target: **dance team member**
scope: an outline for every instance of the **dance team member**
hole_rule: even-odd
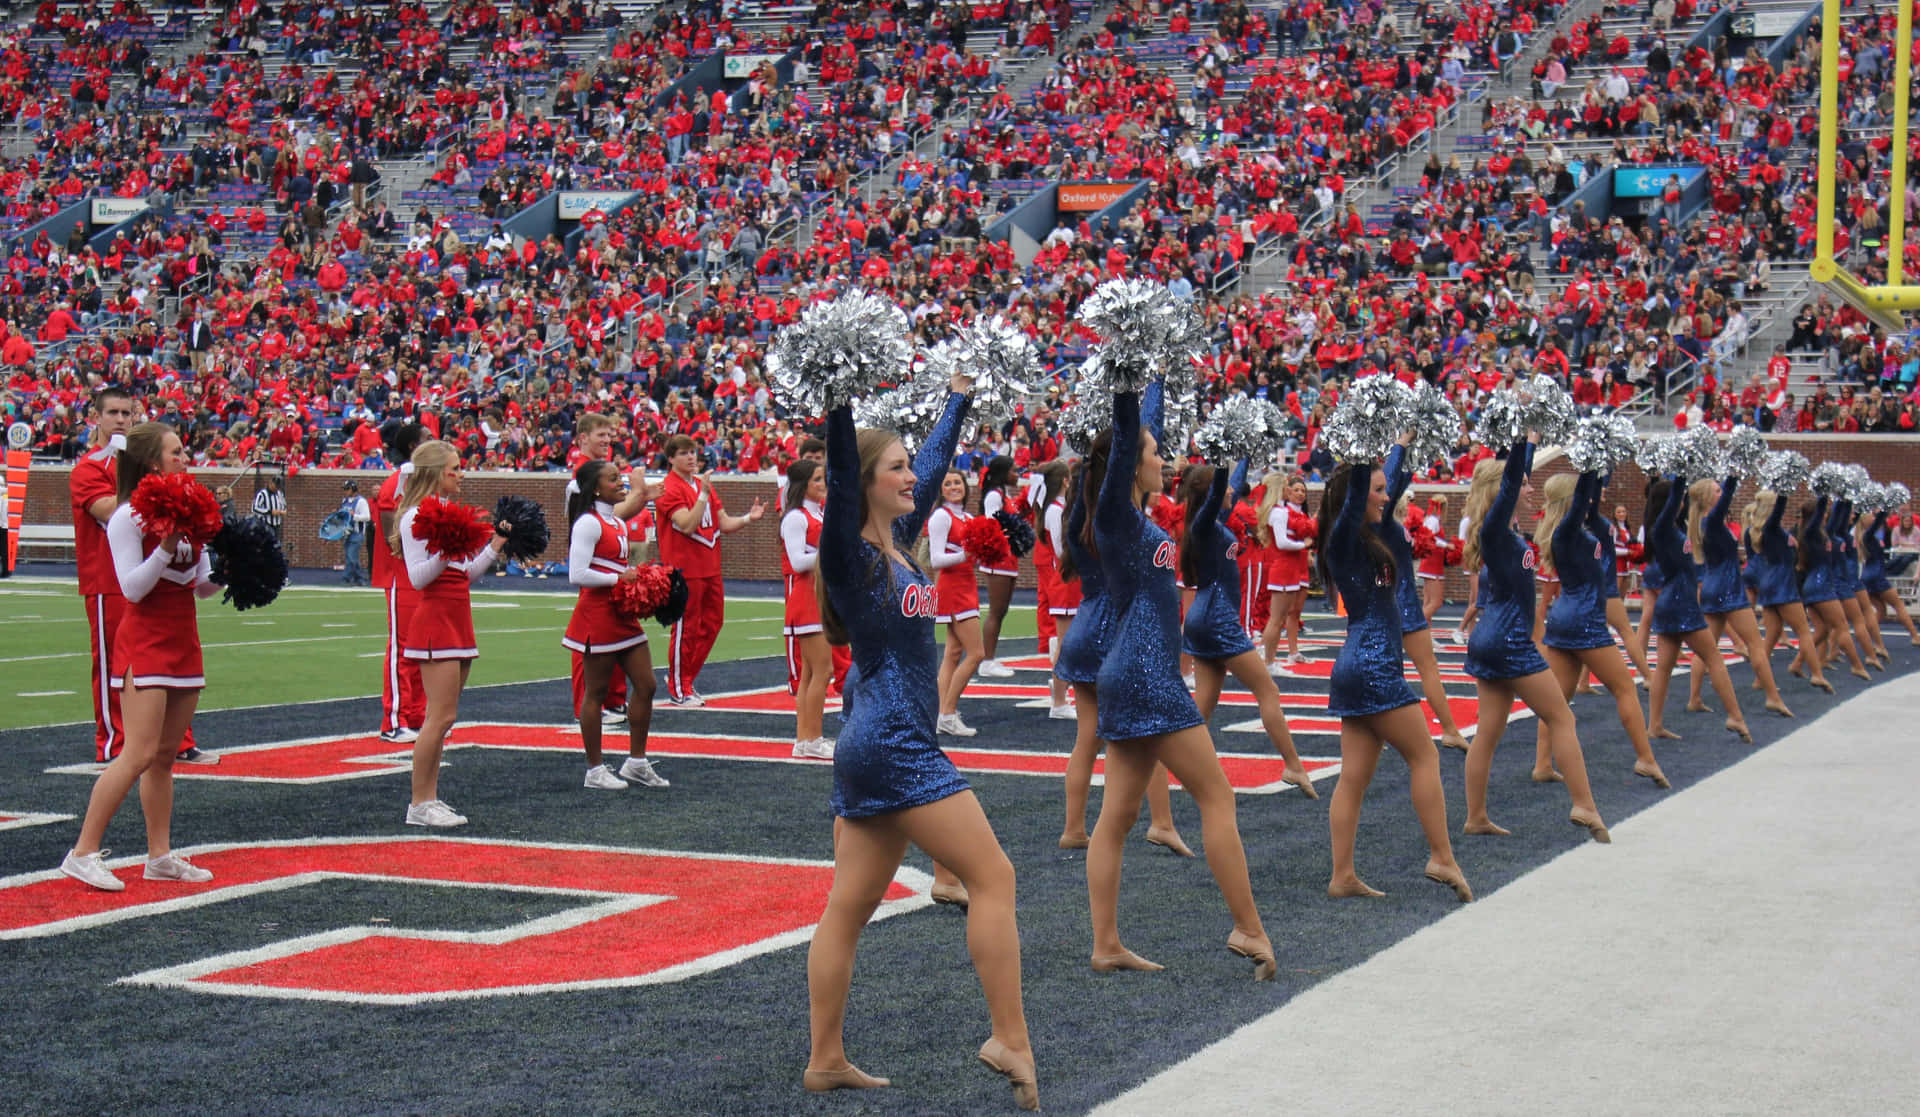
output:
[[[1594,517],[1605,483],[1596,471],[1558,475],[1543,484],[1545,505],[1535,536],[1548,542],[1540,550],[1540,562],[1557,575],[1561,590],[1547,613],[1543,643],[1546,659],[1564,697],[1570,700],[1578,682],[1590,671],[1613,698],[1618,715],[1635,752],[1634,774],[1648,779],[1663,790],[1670,787],[1652,749],[1633,676],[1620,656],[1603,604],[1607,590],[1616,580],[1610,552],[1594,530]],[[1537,732],[1535,773],[1554,772],[1550,735],[1543,720]]]
[[[663,564],[680,569],[690,589],[685,614],[671,629],[668,674],[669,701],[678,706],[705,706],[694,686],[724,624],[725,590],[722,575],[721,536],[736,532],[763,516],[764,504],[756,497],[745,516],[727,514],[711,482],[696,472],[700,457],[696,442],[684,435],[675,435],[666,442],[665,453],[671,467],[655,506],[661,521],[658,546]]]
[[[1338,466],[1324,489],[1317,544],[1322,581],[1339,592],[1347,610],[1347,634],[1330,672],[1328,713],[1340,719],[1341,770],[1328,808],[1332,870],[1326,894],[1332,898],[1385,896],[1358,877],[1354,864],[1358,825],[1365,794],[1377,767],[1383,745],[1391,745],[1408,764],[1411,799],[1431,853],[1423,875],[1450,888],[1463,903],[1474,898],[1451,848],[1438,753],[1418,700],[1405,680],[1395,559],[1379,535],[1389,507],[1386,476],[1365,463]]]
[[[1723,632],[1732,632],[1753,670],[1758,687],[1766,693],[1765,708],[1785,718],[1794,716],[1780,695],[1748,598],[1739,560],[1739,547],[1727,524],[1727,515],[1740,478],[1733,474],[1720,483],[1709,478],[1696,481],[1688,489],[1689,513],[1688,539],[1693,555],[1700,560],[1699,602],[1715,649]],[[1707,708],[1701,698],[1701,676],[1710,672],[1695,672],[1690,676],[1688,711],[1704,712]]]
[[[1908,632],[1912,645],[1920,647],[1920,634],[1902,598],[1892,585],[1885,569],[1886,555],[1891,546],[1890,509],[1882,507],[1861,529],[1859,546],[1862,559],[1860,580],[1863,612],[1877,623],[1883,609],[1889,610]]]
[[[1041,634],[1050,665],[1057,664],[1061,648],[1080,608],[1081,594],[1079,579],[1068,581],[1061,576],[1060,557],[1064,552],[1065,506],[1071,467],[1066,462],[1055,460],[1047,463],[1037,472],[1043,485],[1033,504],[1041,509],[1040,524],[1033,553],[1039,590],[1040,614],[1048,618],[1053,635]],[[1069,683],[1056,673],[1050,673],[1050,720],[1074,720],[1077,716],[1068,701]]]
[[[1021,1108],[1038,1109],[1037,1079],[1022,1003],[1014,870],[973,792],[936,743],[937,662],[931,651],[935,589],[902,551],[916,540],[943,486],[968,406],[966,377],[956,374],[942,415],[912,462],[896,434],[875,430],[856,432],[849,406],[828,412],[827,492],[818,563],[822,621],[829,639],[851,644],[855,667],[848,684],[851,708],[835,750],[832,807],[837,817],[834,882],[808,952],[811,1050],[802,1085],[810,1091],[887,1086],[889,1080],[865,1074],[850,1062],[844,1049],[844,1020],[858,938],[892,882],[910,841],[956,872],[970,895],[967,942],[988,1003],[993,1033],[979,1050],[980,1061],[1009,1078]]]
[[[958,700],[985,657],[980,632],[979,588],[974,560],[960,542],[962,528],[974,517],[964,510],[970,493],[966,473],[949,467],[940,483],[941,504],[926,521],[928,563],[936,573],[937,623],[947,625],[945,648],[938,678],[940,699],[937,732],[960,737],[973,737],[978,731],[966,725],[958,712]]]
[[[1011,678],[1016,674],[997,659],[997,645],[1001,628],[1010,604],[1018,572],[1018,559],[1010,554],[1005,567],[979,567],[980,573],[985,576],[988,598],[981,628],[981,642],[984,659],[977,669],[979,676],[989,678]],[[1002,512],[1014,512],[1014,505],[1008,495],[1017,485],[1013,459],[1005,455],[996,455],[988,461],[981,484],[981,514],[990,517]]]
[[[1464,556],[1467,569],[1478,573],[1481,616],[1470,637],[1464,670],[1475,678],[1478,695],[1477,728],[1466,759],[1467,834],[1510,834],[1491,820],[1486,806],[1492,760],[1517,698],[1539,717],[1550,740],[1551,756],[1569,791],[1571,824],[1585,828],[1596,842],[1609,842],[1610,836],[1593,799],[1574,718],[1565,696],[1533,640],[1534,599],[1533,556],[1511,524],[1521,499],[1532,492],[1527,480],[1538,436],[1536,431],[1508,449],[1506,462],[1486,458],[1476,466],[1465,509],[1478,528],[1467,540]],[[1554,777],[1535,768],[1535,779],[1550,780]]]
[[[392,542],[403,488],[412,470],[411,456],[425,435],[420,423],[396,420],[383,427],[382,436],[395,470],[383,481],[372,504],[379,539],[371,548],[371,582],[382,589],[386,599],[387,640],[383,659],[381,741],[402,744],[416,741],[425,717],[425,699],[418,662],[404,657],[403,638],[417,597],[406,588],[404,563],[397,545]]]
[[[1262,637],[1264,662],[1272,668],[1278,667],[1277,651],[1282,629],[1287,633],[1288,648],[1287,665],[1297,665],[1308,661],[1299,651],[1303,607],[1310,579],[1308,548],[1312,542],[1314,520],[1306,515],[1307,485],[1299,474],[1285,475],[1275,471],[1265,478],[1266,491],[1261,503],[1258,520],[1261,543],[1269,549],[1267,568],[1267,588],[1271,595],[1271,611]]]
[[[1187,508],[1186,541],[1180,559],[1186,582],[1194,594],[1181,626],[1183,653],[1193,659],[1197,684],[1195,702],[1203,721],[1211,718],[1229,672],[1254,695],[1264,730],[1284,761],[1283,780],[1299,788],[1311,800],[1319,797],[1294,745],[1277,687],[1240,622],[1237,570],[1233,559],[1238,537],[1221,521],[1221,514],[1244,485],[1247,463],[1241,460],[1230,477],[1225,470],[1203,465],[1189,468],[1182,483],[1182,504]]]
[[[1800,595],[1794,543],[1782,526],[1787,501],[1782,495],[1762,489],[1745,513],[1748,524],[1760,523],[1756,569],[1756,595],[1765,629],[1764,649],[1770,656],[1789,626],[1793,629],[1798,647],[1805,649],[1816,645]],[[1825,677],[1823,663],[1815,656],[1809,684],[1832,694],[1834,688]]]
[[[1468,747],[1450,708],[1431,637],[1430,623],[1415,575],[1417,567],[1412,544],[1397,512],[1413,480],[1413,467],[1406,457],[1413,433],[1407,432],[1390,448],[1382,468],[1388,482],[1388,507],[1397,513],[1385,516],[1377,534],[1393,555],[1395,563],[1395,595],[1401,611],[1401,635],[1403,650],[1416,666],[1427,705],[1441,727],[1441,743],[1446,747],[1464,750]]]
[[[131,428],[115,463],[116,506],[107,521],[106,534],[123,608],[110,659],[110,685],[120,693],[121,727],[125,740],[93,786],[77,842],[63,860],[60,871],[97,889],[120,892],[126,885],[103,863],[109,851],[101,849],[107,826],[137,781],[147,836],[146,880],[204,884],[214,875],[171,852],[170,831],[173,800],[173,766],[205,683],[195,601],[216,594],[221,588],[210,581],[211,561],[204,549],[176,534],[162,538],[149,533],[129,503],[135,487],[149,474],[186,473],[189,459],[178,436],[165,423],[147,422]]]
[[[1206,858],[1234,921],[1226,949],[1254,961],[1256,980],[1271,980],[1278,968],[1254,900],[1235,814],[1234,793],[1220,765],[1210,737],[1179,672],[1179,594],[1174,582],[1175,544],[1143,510],[1147,499],[1164,485],[1158,441],[1142,426],[1139,393],[1124,390],[1113,397],[1113,428],[1097,437],[1093,451],[1109,450],[1084,542],[1101,567],[1117,616],[1113,639],[1098,677],[1098,733],[1108,742],[1105,796],[1086,859],[1095,969],[1160,969],[1122,946],[1119,934],[1117,908],[1124,842],[1158,762],[1164,764],[1191,794],[1201,813]],[[1096,482],[1089,467],[1088,487]]]
[[[1660,509],[1647,528],[1650,576],[1657,566],[1659,587],[1651,627],[1658,640],[1658,654],[1649,688],[1649,733],[1654,738],[1679,739],[1663,725],[1663,709],[1673,669],[1683,647],[1691,650],[1706,672],[1727,713],[1726,728],[1748,742],[1752,739],[1716,643],[1707,633],[1708,624],[1700,608],[1697,576],[1689,542],[1677,523],[1686,489],[1678,479],[1662,478],[1649,489],[1648,506]]]
[[[1846,621],[1834,581],[1829,539],[1825,524],[1829,511],[1827,494],[1817,494],[1815,502],[1803,507],[1797,561],[1800,595],[1804,605],[1811,613],[1813,640],[1811,644],[1803,642],[1788,669],[1798,676],[1804,663],[1814,677],[1835,657],[1835,645],[1847,655],[1854,676],[1864,680],[1870,679]]]
[[[638,574],[629,564],[631,552],[627,521],[618,514],[618,504],[628,495],[616,465],[604,460],[588,460],[574,472],[575,490],[568,500],[567,514],[570,525],[569,582],[581,588],[562,643],[582,662],[582,686],[575,710],[588,764],[584,787],[602,790],[622,790],[631,782],[658,789],[669,786],[648,761],[646,749],[655,687],[647,638],[639,622],[623,619],[614,608],[613,586]],[[602,728],[609,685],[616,672],[625,676],[637,706],[628,718],[629,756],[617,776],[604,764],[602,752]]]
[[[793,757],[832,760],[834,744],[824,733],[824,702],[833,673],[833,658],[823,631],[815,585],[819,540],[823,522],[827,475],[820,464],[803,458],[789,466],[784,509],[780,524],[785,595],[784,633],[788,651],[789,675],[795,678],[796,726]]]
[[[1856,519],[1852,499],[1843,499],[1836,502],[1833,522],[1829,527],[1829,538],[1838,546],[1835,555],[1835,588],[1844,613],[1868,664],[1878,670],[1885,671],[1888,655],[1877,624],[1877,616],[1869,617],[1870,609],[1862,606],[1860,599],[1860,564],[1855,542]]]
[[[411,612],[403,638],[403,655],[419,664],[425,699],[425,718],[412,752],[411,801],[405,817],[406,825],[441,828],[464,825],[468,820],[438,797],[438,779],[446,735],[457,718],[459,699],[478,651],[472,620],[470,588],[492,566],[507,538],[504,523],[497,526],[492,540],[470,556],[450,556],[433,553],[412,531],[421,504],[429,495],[451,500],[460,494],[463,474],[456,449],[446,441],[428,440],[415,448],[389,544],[401,552],[406,580],[403,596],[411,598]]]
[[[1110,443],[1098,441],[1074,469],[1065,502],[1065,520],[1057,550],[1062,578],[1081,587],[1081,606],[1072,626],[1064,635],[1054,674],[1072,685],[1077,740],[1067,763],[1064,782],[1065,820],[1058,846],[1064,849],[1083,849],[1091,844],[1085,819],[1094,764],[1103,747],[1098,728],[1098,679],[1115,636],[1120,608],[1108,593],[1108,582],[1089,544],[1090,493],[1097,493],[1106,473]],[[1179,834],[1173,818],[1165,766],[1157,764],[1145,788],[1150,820],[1145,840],[1188,858],[1194,855]],[[1163,419],[1163,387],[1156,381],[1145,392],[1144,419],[1150,433],[1157,435]],[[1095,960],[1095,969],[1122,968]]]

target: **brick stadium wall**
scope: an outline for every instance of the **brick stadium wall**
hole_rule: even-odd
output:
[[[340,505],[344,480],[358,479],[363,494],[371,498],[386,475],[376,472],[312,470],[295,475],[287,484],[288,516],[284,534],[290,561],[298,567],[329,568],[341,562],[341,544],[321,542],[317,533],[320,522]],[[780,564],[775,483],[771,478],[719,475],[714,482],[727,510],[742,514],[757,496],[767,505],[767,515],[724,541],[724,574],[730,578],[769,580],[779,578]],[[1876,435],[1770,436],[1771,448],[1798,450],[1814,462],[1835,460],[1863,463],[1878,481],[1900,481],[1920,493],[1920,437]],[[563,530],[565,475],[556,473],[467,473],[463,485],[463,502],[490,507],[501,495],[512,493],[535,499],[544,506],[555,536],[546,557],[550,561],[564,561],[567,541]],[[70,523],[66,466],[39,466],[30,472],[24,524],[63,525]],[[1616,474],[1606,496],[1609,515],[1614,504],[1625,504],[1635,525],[1643,523],[1643,477],[1637,467],[1626,462]],[[232,485],[237,508],[250,509],[255,487],[255,473],[203,468],[195,471],[209,486]],[[1465,486],[1415,486],[1415,500],[1424,502],[1431,492],[1448,496],[1448,531],[1454,530],[1465,506]],[[1538,470],[1536,483],[1569,467],[1559,459]],[[1462,600],[1466,586],[1458,574],[1449,579],[1449,599]],[[1031,565],[1023,562],[1022,587],[1032,586]],[[1736,519],[1749,492],[1736,501]]]

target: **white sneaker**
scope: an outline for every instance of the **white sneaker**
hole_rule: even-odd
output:
[[[620,778],[652,788],[668,788],[671,784],[656,772],[651,761],[643,758],[630,757],[623,765],[619,773]]]
[[[1268,674],[1278,677],[1283,677],[1290,674],[1287,668],[1287,662],[1283,659],[1275,659],[1267,664]]]
[[[979,676],[991,678],[1011,678],[1015,676],[1014,670],[1006,666],[996,659],[984,661],[976,672]]]
[[[1298,665],[1310,662],[1310,658],[1300,653],[1292,653],[1287,658],[1288,665]]]
[[[442,801],[436,799],[416,804],[411,804],[406,813],[405,824],[413,826],[444,828],[455,827],[466,824],[469,820],[463,815],[459,814]]]
[[[587,770],[584,782],[585,788],[600,790],[623,790],[627,788],[627,783],[614,774],[604,763]]]
[[[972,737],[977,735],[977,730],[965,724],[958,713],[943,715],[938,718],[936,725],[937,733],[961,737]]]
[[[126,884],[104,865],[104,860],[110,851],[103,849],[87,855],[78,855],[70,851],[63,860],[60,870],[66,875],[100,890],[117,892],[124,890]]]
[[[821,737],[806,741],[796,741],[792,753],[793,758],[808,759],[833,760],[835,744],[831,739]]]
[[[1073,706],[1069,705],[1051,706],[1047,717],[1052,720],[1067,720],[1072,721],[1077,720],[1077,715]]]
[[[1467,633],[1459,629],[1454,629],[1450,635],[1450,639],[1453,644],[1460,645],[1466,645],[1469,641],[1469,637]]]
[[[197,747],[191,747],[176,754],[175,759],[177,763],[193,765],[217,765],[220,761],[219,755]]]
[[[614,726],[628,724],[629,716],[625,706],[602,709],[601,722],[602,726]]]
[[[414,743],[418,738],[418,731],[408,728],[403,727],[396,729],[380,733],[379,738],[382,742],[401,744]]]
[[[668,702],[673,705],[681,707],[704,707],[707,703],[696,693],[690,692],[686,695],[679,697],[669,696]]]
[[[168,853],[157,859],[150,859],[145,863],[144,880],[176,881],[186,883],[202,883],[213,880],[214,873],[191,864],[187,860],[172,853]]]

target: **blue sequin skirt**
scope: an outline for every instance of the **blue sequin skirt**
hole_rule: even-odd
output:
[[[1470,637],[1464,670],[1471,677],[1493,681],[1522,678],[1548,669],[1545,661],[1531,637],[1533,618],[1522,601],[1506,601],[1487,606]]]
[[[1202,659],[1223,661],[1255,649],[1240,622],[1238,603],[1227,589],[1217,583],[1198,590],[1186,614],[1182,629],[1182,649],[1185,654]]]

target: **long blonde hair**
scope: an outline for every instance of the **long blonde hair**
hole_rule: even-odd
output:
[[[1293,476],[1282,470],[1271,470],[1262,480],[1263,494],[1257,510],[1256,525],[1256,535],[1261,545],[1269,547],[1273,545],[1270,517],[1271,510],[1284,500],[1284,495],[1291,482]]]
[[[1719,482],[1708,478],[1695,481],[1688,489],[1688,536],[1694,561],[1698,563],[1704,561],[1703,541],[1704,537],[1703,524],[1708,512],[1720,496]]]
[[[1542,516],[1535,526],[1532,538],[1538,550],[1538,569],[1544,573],[1551,574],[1555,572],[1552,544],[1553,535],[1569,511],[1577,483],[1577,476],[1571,473],[1561,473],[1548,478],[1542,485],[1543,503]]]
[[[418,506],[426,497],[437,493],[447,470],[458,465],[459,455],[451,444],[442,440],[427,440],[416,447],[410,459],[412,471],[407,474],[388,539],[393,555],[403,554],[399,524],[406,511]]]
[[[1505,464],[1501,459],[1487,458],[1477,463],[1473,472],[1470,489],[1465,503],[1464,514],[1467,529],[1463,541],[1463,569],[1470,573],[1476,573],[1481,567],[1480,535],[1484,519],[1500,485]]]
[[[862,429],[855,434],[860,467],[856,504],[860,529],[863,534],[869,517],[867,491],[876,474],[880,459],[891,446],[901,441],[896,432],[879,429]],[[849,634],[826,592],[826,571],[821,569],[814,577],[814,590],[822,621],[822,629],[830,644],[845,645],[849,643]],[[892,575],[891,564],[883,552],[870,576],[885,576],[891,584]]]

